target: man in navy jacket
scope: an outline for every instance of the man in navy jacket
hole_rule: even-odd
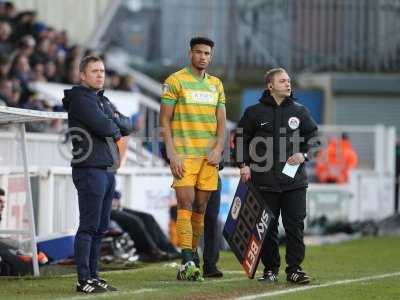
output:
[[[119,164],[119,154],[117,144],[121,137],[129,134],[133,131],[133,127],[129,119],[114,109],[112,104],[103,94],[103,89],[105,77],[105,69],[102,60],[96,56],[89,56],[82,59],[79,67],[80,75],[80,85],[64,91],[63,107],[68,113],[69,136],[72,140],[73,148],[73,158],[71,162],[73,182],[78,192],[79,209],[80,215],[79,226],[75,239],[75,258],[77,267],[78,279],[76,291],[87,293],[97,293],[118,290],[99,277],[98,272],[98,262],[100,254],[101,239],[108,227],[110,216],[112,200],[115,189],[115,171]]]

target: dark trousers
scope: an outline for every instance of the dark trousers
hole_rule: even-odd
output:
[[[16,256],[17,249],[7,244],[0,241],[0,259],[1,257],[0,266],[0,276],[18,276],[29,275],[33,274],[33,266],[31,262],[24,262],[18,258],[17,254]]]
[[[173,245],[169,241],[156,221],[153,216],[147,213],[137,211],[126,208],[123,208],[122,211],[118,210],[113,210],[111,213],[111,219],[117,222],[120,227],[129,234],[134,241],[137,252],[142,253],[151,254],[161,250],[171,253],[175,253],[177,252]]]
[[[177,253],[176,248],[172,245],[167,237],[162,230],[159,224],[151,214],[130,209],[126,208],[123,208],[123,211],[128,213],[139,218],[143,223],[149,234],[154,241],[158,248],[169,253]]]
[[[211,270],[215,269],[219,258],[220,242],[220,236],[219,229],[218,216],[220,208],[221,194],[221,180],[219,176],[218,181],[218,189],[211,193],[210,198],[208,202],[205,214],[204,223],[204,243],[203,258],[204,264],[203,268],[206,270]]]
[[[72,173],[73,182],[78,192],[79,212],[79,227],[75,237],[75,257],[77,268],[78,280],[86,280],[98,277],[98,261],[100,256],[101,240],[108,227],[110,219],[111,205],[115,188],[115,176],[113,172],[109,172],[105,169],[95,168],[73,168]]]
[[[303,240],[304,234],[304,221],[306,214],[306,188],[296,189],[296,190],[281,192],[283,193],[261,192],[268,206],[276,218],[270,224],[269,232],[264,240],[261,259],[264,265],[264,271],[271,270],[278,274],[280,266],[279,244],[278,235],[278,218],[281,213],[283,226],[286,234],[286,273],[290,273],[297,270],[300,266],[304,259],[305,253],[305,246]]]

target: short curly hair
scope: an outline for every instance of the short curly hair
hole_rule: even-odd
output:
[[[210,46],[212,49],[214,46],[214,41],[211,40],[211,39],[204,37],[195,37],[190,40],[190,47],[192,50],[194,46],[198,44],[202,44]]]

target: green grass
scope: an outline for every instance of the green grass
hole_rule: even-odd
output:
[[[281,271],[279,283],[270,285],[247,279],[243,273],[227,271],[241,271],[241,267],[231,253],[225,251],[221,256],[219,264],[220,268],[226,272],[222,280],[207,280],[203,283],[193,282],[176,282],[176,270],[163,264],[148,264],[132,270],[110,271],[101,274],[121,291],[117,293],[110,293],[100,296],[90,296],[78,294],[74,291],[75,275],[55,275],[60,270],[54,269],[48,269],[45,276],[37,278],[1,279],[0,298],[9,300],[16,299],[111,299],[224,299],[256,294],[268,293],[296,288],[299,286],[286,283],[283,265]],[[304,269],[314,278],[310,286],[317,286],[343,280],[353,279],[390,273],[400,272],[400,238],[392,237],[365,238],[336,245],[319,246],[307,247]],[[394,276],[385,278],[366,280],[332,286],[321,287],[274,296],[267,299],[336,299],[345,300],[400,299],[400,276]],[[284,256],[284,249],[282,249],[282,259]]]

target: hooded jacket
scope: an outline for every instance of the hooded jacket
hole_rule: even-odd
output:
[[[133,127],[129,119],[116,111],[111,103],[103,94],[104,91],[96,91],[84,86],[76,86],[71,89],[64,90],[63,107],[68,113],[68,125],[69,129],[68,134],[72,141],[73,149],[73,158],[71,162],[71,167],[92,167],[103,168],[112,167],[118,165],[119,159],[119,153],[115,142],[119,140],[122,136],[128,135],[133,131]]]
[[[237,162],[250,166],[251,170],[251,182],[261,190],[278,192],[291,190],[308,186],[308,182],[304,162],[300,165],[293,179],[281,172],[288,158],[297,152],[304,153],[310,152],[311,148],[317,148],[319,143],[316,138],[317,136],[317,125],[306,107],[296,102],[292,95],[284,99],[284,101],[279,105],[266,89],[260,99],[258,104],[248,107],[243,116],[239,122],[235,137],[235,157]]]

